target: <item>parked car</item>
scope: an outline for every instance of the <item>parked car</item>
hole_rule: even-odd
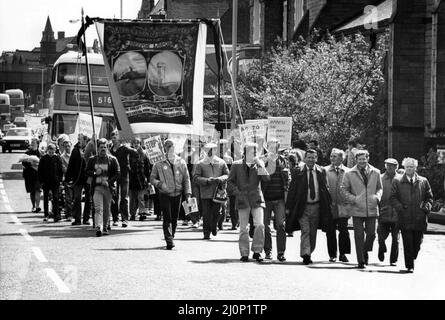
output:
[[[31,140],[35,137],[35,133],[33,129],[29,128],[19,128],[17,127],[9,129],[0,141],[2,148],[2,152],[5,153],[8,149],[10,153],[13,150],[27,150],[30,144],[31,144]]]
[[[25,118],[26,117],[16,117],[14,120],[14,124],[18,127],[27,127],[27,122]]]

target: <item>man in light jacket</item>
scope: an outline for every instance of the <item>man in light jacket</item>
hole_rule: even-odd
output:
[[[213,143],[208,143],[203,147],[206,154],[205,158],[199,161],[195,168],[193,179],[195,183],[199,185],[200,189],[200,194],[202,206],[204,239],[209,240],[211,232],[215,237],[217,234],[217,228],[218,220],[221,208],[221,203],[214,202],[213,198],[216,188],[221,184],[224,189],[229,173],[228,168],[224,160],[216,156],[217,150],[217,145]]]
[[[260,183],[262,181],[269,181],[270,177],[263,162],[256,156],[257,144],[253,143],[245,143],[243,159],[234,162],[230,170],[228,181],[228,189],[230,194],[236,196],[235,206],[239,213],[240,229],[239,246],[241,257],[240,261],[247,262],[249,254],[249,228],[248,226],[250,213],[252,213],[254,227],[253,244],[252,242],[253,259],[259,262],[263,260],[261,254],[264,248],[264,242],[265,236],[264,232],[263,211],[265,207],[265,203]]]
[[[376,236],[376,220],[379,214],[379,203],[381,199],[383,190],[381,176],[379,170],[368,163],[369,159],[369,154],[367,150],[358,150],[355,155],[357,164],[348,172],[344,175],[341,186],[347,201],[351,204],[351,214],[353,218],[354,236],[355,240],[358,268],[363,269],[368,264],[369,258],[368,252],[373,250],[373,243]]]
[[[350,216],[349,209],[341,192],[340,185],[345,174],[350,169],[342,164],[344,160],[345,152],[337,148],[333,148],[330,157],[331,165],[325,167],[327,175],[328,186],[332,201],[331,206],[331,213],[328,218],[328,223],[326,235],[327,239],[328,252],[330,257],[330,262],[335,262],[337,257],[337,238],[336,231],[339,231],[338,245],[339,253],[339,260],[342,262],[348,262],[346,255],[351,253],[351,243],[348,228],[348,221]]]
[[[191,185],[190,178],[186,163],[183,159],[175,154],[174,142],[168,138],[164,143],[164,148],[167,156],[166,160],[158,162],[154,165],[150,177],[150,183],[156,187],[159,191],[159,198],[163,215],[163,225],[164,237],[167,244],[167,250],[171,250],[175,246],[173,240],[175,234],[180,206],[182,202],[181,197],[184,192],[187,202],[191,195]]]

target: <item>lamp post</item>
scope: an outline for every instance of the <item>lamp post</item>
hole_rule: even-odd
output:
[[[44,97],[44,71],[48,68],[44,68],[30,67],[29,70],[40,70],[41,72],[41,109],[43,109]],[[38,112],[38,110],[36,110],[36,115]]]

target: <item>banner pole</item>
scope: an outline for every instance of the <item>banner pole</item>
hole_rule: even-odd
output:
[[[84,21],[84,10],[82,7],[81,12],[82,28],[84,29],[83,38],[83,40],[85,48],[85,62],[86,66],[87,80],[89,95],[89,100],[91,113],[92,123],[93,135],[92,139],[94,143],[95,147],[96,155],[98,154],[97,151],[97,145],[96,140],[97,140],[95,128],[94,114],[93,99],[91,83],[90,76],[90,72],[88,60],[88,54],[86,38],[86,33]]]

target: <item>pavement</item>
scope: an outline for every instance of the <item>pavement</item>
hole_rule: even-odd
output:
[[[43,223],[43,214],[30,213],[29,195],[25,193],[24,183],[19,172],[10,169],[20,156],[20,151],[0,155],[0,299],[10,300],[23,299],[51,300],[126,299],[153,299],[180,300],[184,299],[245,300],[358,299],[445,299],[445,279],[442,274],[445,267],[445,251],[444,225],[429,224],[429,233],[425,235],[414,274],[405,273],[402,242],[397,267],[389,266],[388,256],[382,264],[377,260],[377,244],[370,256],[370,265],[364,271],[356,268],[354,240],[349,263],[328,263],[325,233],[318,231],[317,246],[312,257],[314,264],[305,267],[299,257],[300,233],[295,231],[295,236],[287,238],[286,263],[276,261],[276,242],[273,234],[274,260],[260,263],[254,262],[243,263],[239,261],[238,240],[238,231],[229,230],[229,223],[225,223],[225,229],[210,240],[202,240],[202,230],[179,224],[175,239],[176,248],[166,251],[162,233],[162,224],[151,216],[148,221],[130,223],[129,228],[114,227],[109,236],[97,238],[91,226],[71,226],[68,221]]]

